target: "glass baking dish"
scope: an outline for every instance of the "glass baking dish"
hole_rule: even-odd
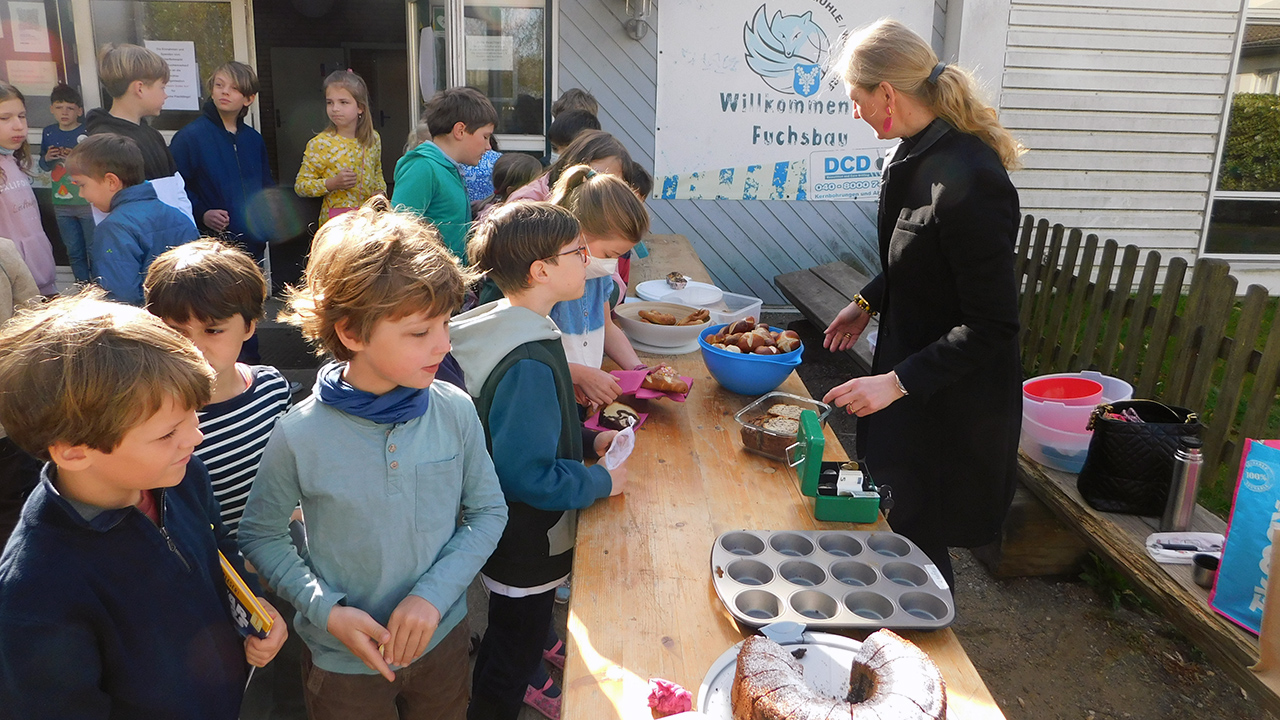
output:
[[[786,450],[796,442],[796,433],[787,434],[765,429],[752,422],[768,415],[768,410],[775,405],[782,404],[796,406],[802,409],[814,411],[821,425],[825,424],[827,418],[833,407],[822,402],[788,393],[775,391],[765,394],[748,405],[735,414],[734,418],[740,427],[740,434],[743,445],[746,450],[772,459],[791,462]]]

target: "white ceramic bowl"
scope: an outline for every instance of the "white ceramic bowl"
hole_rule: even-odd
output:
[[[631,340],[648,346],[660,348],[678,348],[695,342],[702,330],[709,326],[710,321],[684,326],[668,326],[652,324],[640,319],[639,314],[641,310],[659,311],[673,315],[679,320],[696,311],[696,308],[672,303],[651,301],[621,303],[615,309],[618,325]]]

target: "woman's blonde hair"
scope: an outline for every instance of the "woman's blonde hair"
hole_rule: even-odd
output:
[[[1020,157],[1027,149],[999,123],[997,112],[981,98],[974,76],[966,69],[949,64],[933,75],[939,60],[928,44],[919,36],[902,24],[889,18],[884,18],[849,36],[837,64],[846,84],[872,90],[885,81],[897,90],[914,98],[960,131],[977,136],[997,152],[1006,170],[1014,170],[1021,166]]]
[[[393,211],[387,198],[377,194],[356,210],[340,215],[321,227],[314,239],[303,286],[288,288],[288,305],[279,320],[299,327],[304,337],[319,344],[318,354],[328,351],[338,360],[350,360],[354,354],[340,339],[337,328],[344,324],[348,333],[367,343],[378,320],[395,320],[421,311],[432,317],[453,312],[462,305],[466,288],[475,278],[443,244],[436,229],[415,214]]]
[[[338,87],[346,90],[350,93],[357,104],[359,112],[356,128],[355,139],[364,147],[373,147],[375,132],[373,126],[370,111],[370,97],[367,85],[361,76],[350,70],[338,70],[328,75],[323,82],[323,89],[327,95],[329,87]],[[330,132],[337,133],[337,128],[331,121],[326,129]]]
[[[620,178],[597,172],[587,165],[577,165],[563,171],[548,200],[569,210],[579,222],[584,233],[600,237],[620,237],[637,244],[649,230],[650,219],[645,208],[630,185]]]

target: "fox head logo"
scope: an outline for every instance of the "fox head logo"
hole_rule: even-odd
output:
[[[749,22],[744,25],[744,42],[748,67],[773,89],[784,93],[808,96],[815,94],[821,87],[822,67],[831,49],[826,34],[813,19],[811,11],[798,15],[783,15],[781,11],[776,11],[771,20],[763,3]]]

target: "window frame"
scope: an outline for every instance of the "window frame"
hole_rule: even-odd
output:
[[[1234,88],[1240,64],[1247,27],[1250,23],[1280,26],[1280,8],[1249,8],[1247,1],[1241,15],[1237,34],[1235,54],[1232,60],[1229,78],[1229,86],[1226,90],[1217,150],[1210,179],[1203,225],[1198,250],[1198,256],[1223,259],[1229,261],[1251,261],[1273,263],[1280,259],[1280,253],[1250,253],[1216,252],[1208,249],[1209,234],[1214,206],[1217,200],[1280,201],[1280,192],[1240,191],[1219,190],[1218,185],[1229,129],[1230,110],[1236,93]]]
[[[474,5],[505,7],[542,7],[546,18],[544,47],[546,52],[544,76],[551,82],[546,83],[544,101],[544,129],[550,125],[550,106],[553,98],[558,96],[558,41],[559,19],[555,0],[482,0],[468,3]],[[446,7],[446,30],[448,49],[446,56],[446,82],[449,87],[465,85],[465,27],[462,21],[468,0],[443,0]],[[418,0],[406,0],[406,15],[409,75],[409,93],[410,115],[417,124],[423,101],[417,61],[420,49]],[[499,133],[494,136],[503,152],[514,151],[550,153],[549,141],[545,132],[537,135]]]

